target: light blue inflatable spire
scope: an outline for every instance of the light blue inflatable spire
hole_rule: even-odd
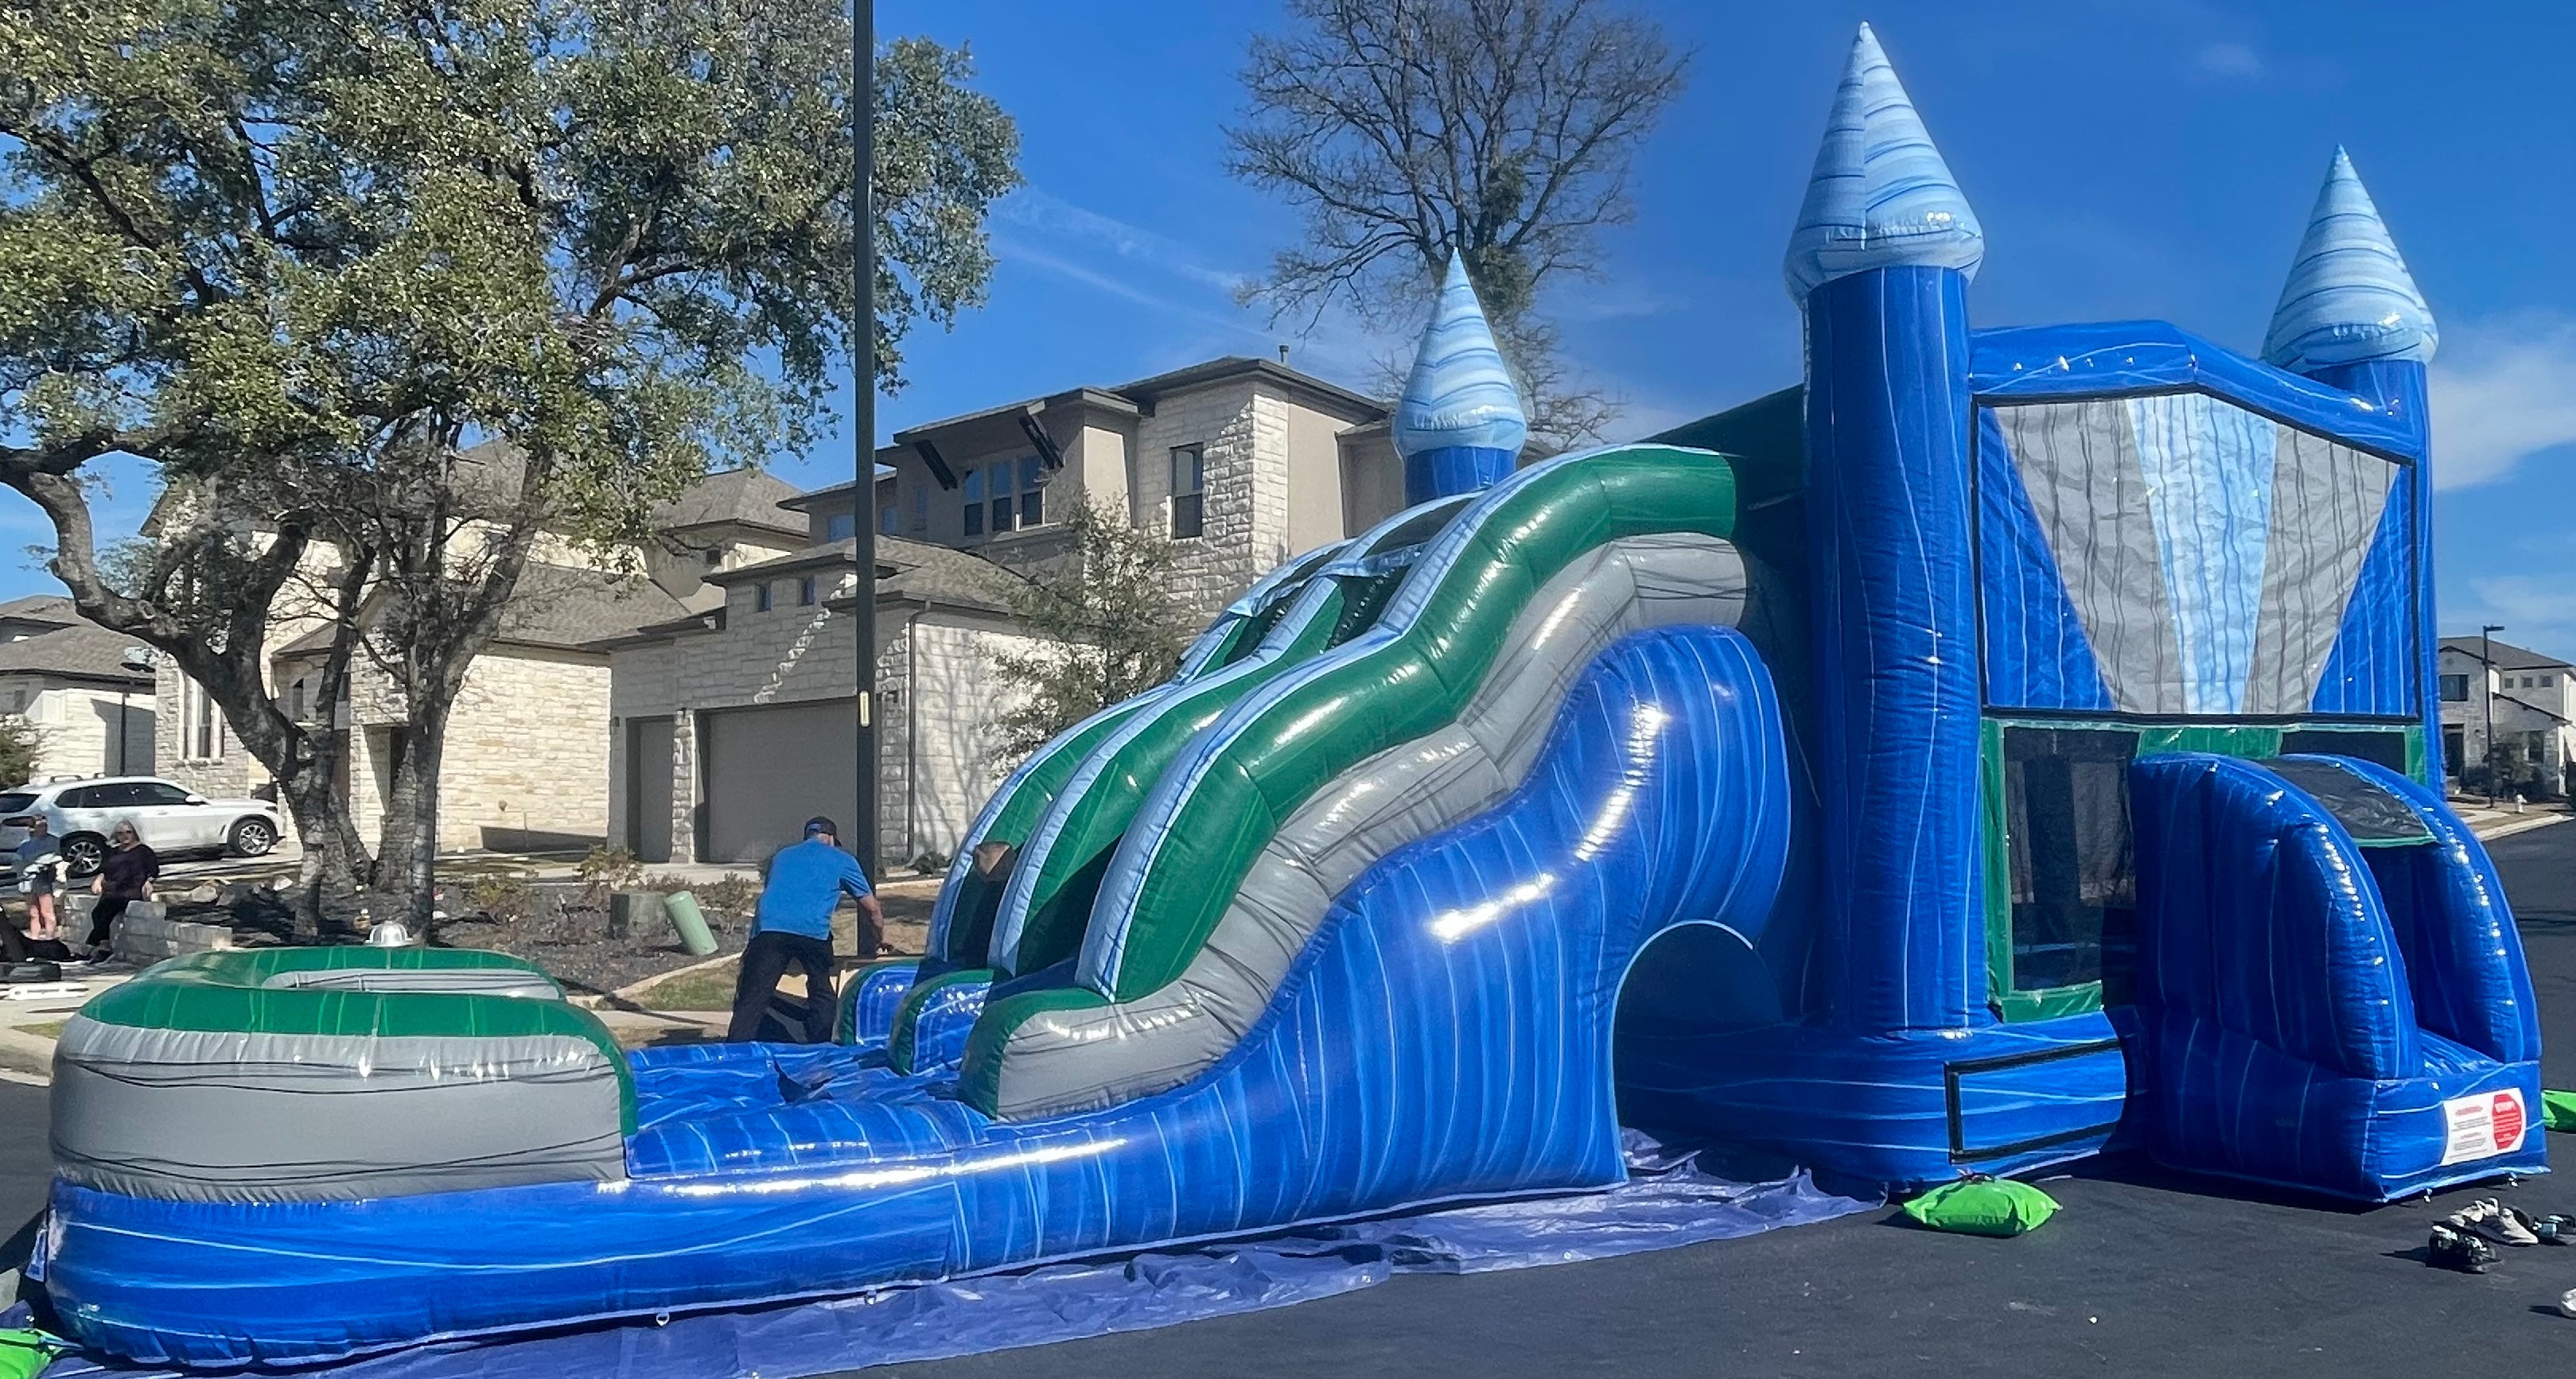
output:
[[[2263,357],[2280,368],[2305,374],[2323,367],[2381,360],[2428,363],[2438,344],[2437,324],[2344,149],[2337,147],[2266,336]]]
[[[1956,269],[1972,278],[1983,257],[1983,231],[1868,24],[1862,24],[1853,43],[1786,260],[1786,278],[1793,296],[1803,304],[1817,286],[1850,274],[1893,265],[1918,265]]]
[[[1527,435],[1526,418],[1518,395],[1460,256],[1454,252],[1392,424],[1394,444],[1405,462],[1407,505],[1483,488],[1509,474]]]

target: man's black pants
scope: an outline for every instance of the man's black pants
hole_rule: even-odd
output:
[[[833,1040],[838,1003],[833,983],[833,950],[828,940],[766,930],[752,935],[743,954],[728,1036],[730,1040],[740,1042],[756,1039],[781,977],[792,968],[802,971],[808,993],[804,1023],[804,1042],[820,1044]]]

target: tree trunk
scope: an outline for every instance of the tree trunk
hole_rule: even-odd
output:
[[[290,904],[297,934],[318,940],[326,934],[326,920],[350,920],[360,906],[373,869],[338,786],[338,777],[348,769],[348,762],[334,759],[327,770],[317,767],[278,778],[280,797],[296,827],[302,851]]]
[[[375,919],[399,919],[416,934],[426,933],[435,904],[438,843],[439,779],[450,706],[443,702],[417,704],[407,724],[405,750],[393,776],[381,825],[371,890]]]

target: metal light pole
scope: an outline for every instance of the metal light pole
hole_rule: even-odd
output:
[[[2497,803],[2496,759],[2493,706],[2496,684],[2491,655],[2491,633],[2505,629],[2503,625],[2483,625],[2481,629],[2481,661],[2482,665],[2481,694],[2484,705],[2485,737],[2482,759],[2485,769],[2488,804],[2491,810]]]
[[[116,774],[121,775],[131,774],[129,756],[131,731],[129,698],[131,682],[121,682],[116,751]],[[121,654],[121,668],[136,674],[152,674],[157,664],[151,649],[143,646],[130,646]]]
[[[873,182],[875,114],[873,96],[873,0],[853,0],[853,154],[855,162],[853,201],[856,271],[855,345],[852,351],[856,464],[855,551],[856,734],[857,814],[850,840],[861,867],[873,882],[879,873],[879,763],[875,705],[877,629],[875,587],[877,519],[874,468],[874,285]]]

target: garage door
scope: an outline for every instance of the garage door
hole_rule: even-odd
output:
[[[705,769],[708,844],[700,850],[701,860],[755,862],[799,838],[803,821],[816,814],[828,815],[850,829],[856,814],[856,726],[853,699],[806,704],[712,711],[705,717]]]

